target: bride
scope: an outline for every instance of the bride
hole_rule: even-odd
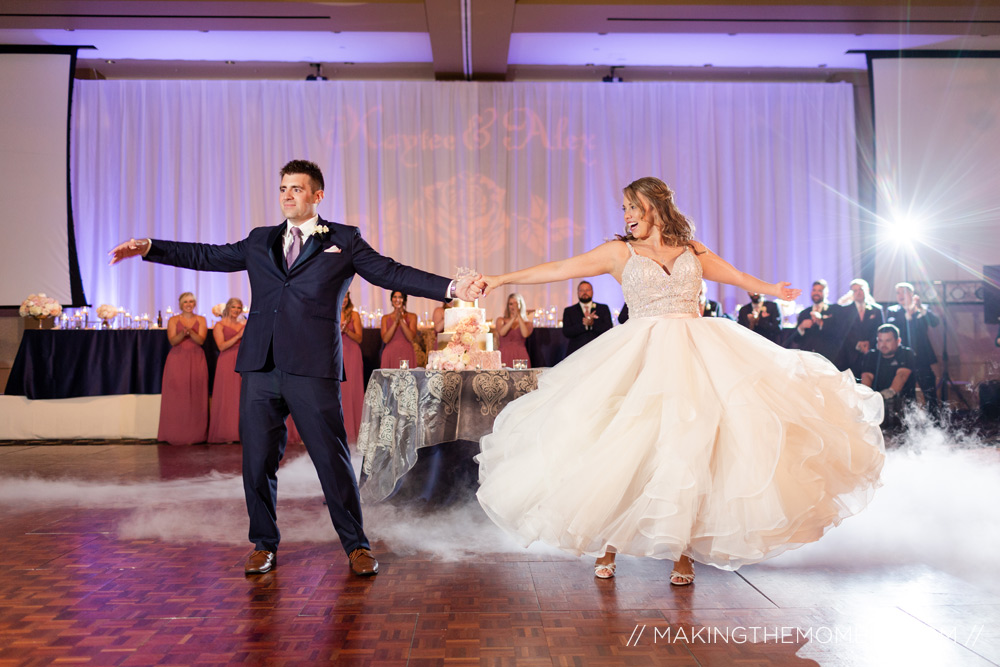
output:
[[[694,226],[674,205],[672,192],[662,180],[646,177],[625,186],[623,203],[626,234],[581,255],[485,279],[488,292],[506,284],[534,284],[607,274],[620,281],[631,317],[540,376],[538,389],[508,404],[481,443],[479,501],[492,520],[527,544],[538,540],[572,553],[596,555],[595,576],[614,577],[616,553],[674,560],[670,583],[683,586],[694,581],[693,560],[730,570],[819,539],[831,527],[864,508],[878,484],[884,456],[881,397],[815,353],[785,349],[724,318],[699,318],[699,293],[702,278],[792,300],[801,292],[784,282],[769,284],[736,269],[693,238]]]

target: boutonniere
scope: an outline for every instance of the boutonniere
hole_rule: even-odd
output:
[[[324,225],[315,225],[315,233],[320,235],[324,235],[329,233],[329,228]]]

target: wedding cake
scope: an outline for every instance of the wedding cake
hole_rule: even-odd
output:
[[[428,356],[428,368],[434,370],[455,370],[476,369],[495,370],[501,367],[500,352],[493,349],[493,335],[486,320],[485,309],[479,308],[476,303],[459,301],[456,306],[448,308],[444,311],[444,331],[437,336],[438,350],[430,352]]]
[[[443,350],[451,341],[460,325],[464,324],[463,333],[472,333],[475,337],[475,342],[471,346],[483,351],[493,351],[493,336],[489,329],[489,324],[486,319],[486,309],[478,308],[476,302],[457,301],[458,305],[447,308],[444,312],[444,331],[437,336],[437,350]],[[477,331],[473,333],[473,323]]]

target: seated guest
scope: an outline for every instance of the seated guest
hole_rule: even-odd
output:
[[[748,292],[751,301],[740,309],[738,315],[738,323],[776,343],[780,343],[781,325],[781,315],[777,304],[773,301],[765,300],[761,294]]]
[[[904,401],[913,400],[915,393],[915,379],[912,374],[914,354],[909,348],[901,346],[898,329],[893,324],[885,324],[880,326],[877,332],[876,348],[865,355],[862,365],[861,383],[881,393],[885,401],[885,416],[882,426],[888,428],[899,426]]]
[[[364,396],[364,374],[361,344],[363,337],[363,328],[360,314],[354,309],[349,293],[347,293],[342,303],[341,324],[343,364],[345,378],[341,385],[342,406],[345,426],[349,443],[356,443],[360,425]]]
[[[840,328],[845,331],[836,362],[838,369],[843,370],[851,369],[856,378],[860,377],[862,360],[866,354],[874,348],[877,329],[884,323],[882,307],[871,296],[868,282],[862,279],[854,279],[850,285],[850,290],[837,301],[842,307],[837,316],[844,321]]]
[[[594,302],[592,285],[586,281],[582,281],[578,286],[578,303],[564,309],[562,333],[569,341],[567,349],[567,355],[571,354],[613,327],[610,310],[607,305]]]
[[[243,311],[243,302],[237,298],[231,298],[227,301],[222,319],[213,328],[213,337],[220,353],[216,365],[212,396],[208,438],[209,443],[239,442],[239,406],[241,377],[235,370],[236,360],[243,334],[245,325],[240,319]]]
[[[407,295],[398,290],[391,292],[392,312],[383,316],[381,322],[381,335],[384,346],[381,356],[380,368],[399,368],[400,360],[406,360],[411,368],[416,367],[416,355],[412,344],[418,334],[417,318],[416,314],[405,310]]]
[[[725,314],[720,303],[716,301],[707,299],[707,283],[703,279],[701,285],[701,290],[699,294],[699,300],[701,307],[701,312],[703,317],[719,317],[731,319],[728,315]]]
[[[499,350],[501,354],[502,364],[507,367],[513,367],[513,360],[518,359],[527,360],[530,368],[530,362],[525,341],[533,331],[533,324],[528,318],[525,300],[520,294],[513,293],[508,296],[505,315],[497,318],[495,324],[497,333],[499,337]]]
[[[179,296],[180,312],[169,319],[167,328],[168,340],[172,346],[165,363],[162,381],[160,415],[157,440],[174,445],[195,444],[205,442],[208,428],[208,373],[206,358],[202,346],[207,335],[207,322],[203,316],[195,315],[196,300],[192,293],[186,292]]]
[[[843,340],[837,330],[837,322],[835,318],[836,308],[827,301],[828,289],[827,282],[823,279],[818,279],[812,284],[811,295],[812,306],[801,311],[798,316],[796,333],[793,341],[799,349],[815,352],[833,362],[836,358]]]
[[[940,406],[936,392],[937,380],[931,365],[937,362],[937,357],[931,345],[928,334],[929,327],[937,327],[940,321],[938,316],[921,303],[919,295],[915,294],[912,283],[902,282],[895,285],[897,304],[886,308],[886,322],[896,326],[900,334],[900,344],[911,349],[915,356],[913,375],[924,396],[925,403],[931,415],[937,417]]]

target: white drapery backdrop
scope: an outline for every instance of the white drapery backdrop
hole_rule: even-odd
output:
[[[75,90],[72,141],[72,183],[81,273],[88,300],[148,313],[174,306],[181,291],[195,292],[201,314],[231,296],[250,297],[246,274],[199,273],[135,261],[108,268],[107,250],[130,236],[219,243],[241,240],[251,228],[281,222],[277,199],[280,166],[295,157],[316,161],[324,171],[327,189],[319,213],[326,219],[358,226],[374,248],[404,263],[451,276],[460,265],[494,274],[584,252],[622,231],[621,187],[640,176],[659,176],[675,189],[677,206],[697,224],[697,237],[734,265],[768,281],[789,280],[806,291],[814,278],[827,278],[833,295],[844,291],[857,270],[856,155],[852,88],[846,84],[780,83],[489,83],[205,81],[77,81]],[[518,286],[530,308],[575,303],[575,280],[546,286]],[[357,278],[351,289],[355,305],[388,310],[388,294]],[[617,282],[606,276],[593,279],[596,300],[619,308],[623,300]],[[735,288],[709,285],[709,297],[722,299],[728,312],[747,298]],[[491,318],[502,313],[506,291],[481,302]],[[409,309],[422,315],[437,304],[413,298]]]

